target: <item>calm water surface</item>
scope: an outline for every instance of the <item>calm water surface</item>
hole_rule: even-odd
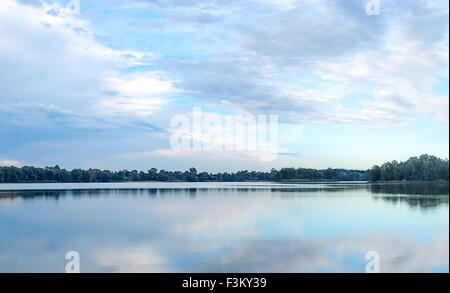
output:
[[[72,249],[80,253],[82,272],[365,272],[366,261],[365,256],[368,251],[376,251],[380,254],[381,272],[449,272],[449,184],[397,184],[381,185],[359,184],[283,184],[261,183],[131,183],[100,184],[0,184],[0,272],[64,272],[66,263],[65,254]]]

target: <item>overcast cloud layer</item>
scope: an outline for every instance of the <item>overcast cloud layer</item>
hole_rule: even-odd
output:
[[[125,1],[111,0],[81,1],[80,16],[65,7],[69,1],[1,0],[0,12],[0,164],[61,165],[67,167],[131,168],[144,169],[151,167],[177,169],[193,166],[211,170],[211,160],[224,163],[224,169],[266,169],[272,167],[250,159],[243,163],[242,154],[174,154],[169,151],[170,117],[178,113],[191,113],[193,106],[202,106],[204,111],[230,114],[246,112],[255,115],[279,115],[281,124],[280,149],[293,156],[282,157],[274,166],[305,165],[312,167],[366,167],[384,160],[401,159],[424,152],[448,157],[449,92],[448,87],[448,2],[435,0],[381,1],[380,15],[366,15],[364,0],[285,0],[217,1],[183,0],[163,1],[155,0]],[[350,129],[354,134],[350,148],[338,143],[331,148],[325,138],[341,132],[345,135]],[[304,127],[305,132],[292,138],[291,128]],[[342,164],[355,156],[364,159]],[[315,149],[327,151],[326,157]],[[376,149],[373,140],[380,144]]]

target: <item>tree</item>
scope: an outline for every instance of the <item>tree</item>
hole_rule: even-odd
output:
[[[435,156],[425,154],[418,157],[411,157],[405,162],[400,162],[395,161],[384,163],[381,167],[375,166],[371,168],[371,181],[390,181],[394,180],[417,181],[431,181],[442,180],[449,181],[449,163],[448,159],[443,160]]]

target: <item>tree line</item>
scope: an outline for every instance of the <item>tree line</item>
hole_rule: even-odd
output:
[[[315,169],[299,168],[284,168],[274,173],[274,177],[275,181],[366,181],[370,180],[370,171],[339,169],[332,169],[330,168],[322,170]]]
[[[191,168],[187,171],[174,171],[158,170],[153,168],[145,172],[143,171],[131,170],[115,171],[92,169],[85,170],[77,169],[70,171],[62,169],[58,166],[41,168],[26,166],[21,168],[13,167],[0,167],[0,183],[22,183],[45,182],[59,182],[63,183],[72,182],[126,182],[149,181],[174,182],[233,182],[256,181],[337,181],[368,180],[368,172],[364,171],[337,169],[329,169],[325,170],[284,168],[280,170],[273,169],[269,172],[245,171],[217,173],[197,172],[196,168]]]
[[[134,170],[111,171],[107,170],[91,169],[86,170],[76,169],[70,171],[63,169],[58,166],[41,168],[26,166],[20,168],[12,166],[10,167],[0,167],[0,183],[22,183],[45,182],[59,182],[63,183],[72,182],[125,182],[150,181],[173,182],[209,182],[213,181],[218,182],[255,181],[273,181],[275,176],[270,172],[241,171],[234,173],[218,173],[216,174],[204,172],[197,172],[196,168],[191,168],[187,171],[173,171],[159,170],[152,168],[146,172]]]
[[[58,166],[41,168],[29,166],[25,166],[20,168],[12,166],[8,167],[0,167],[0,183],[29,183],[52,182],[62,183],[73,182],[123,182],[146,181],[177,182],[218,182],[273,181],[281,182],[316,181],[389,181],[394,180],[403,181],[422,181],[449,180],[449,161],[428,155],[423,155],[418,158],[414,156],[407,161],[399,163],[395,161],[386,163],[380,166],[375,166],[368,170],[326,169],[321,170],[302,168],[283,168],[279,170],[273,169],[269,172],[245,171],[217,173],[199,172],[194,168],[184,171],[169,171],[152,168],[146,171],[129,170],[115,171],[92,169],[85,170],[79,169],[74,169],[70,171],[63,169]]]
[[[370,175],[371,181],[436,181],[440,180],[445,181],[449,181],[449,163],[448,159],[443,160],[435,156],[425,154],[418,157],[412,157],[404,162],[399,162],[395,161],[384,163],[382,166],[374,165],[370,171]]]

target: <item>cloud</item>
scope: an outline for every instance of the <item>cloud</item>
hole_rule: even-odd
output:
[[[140,6],[165,13],[165,17],[152,20],[135,20],[129,25],[138,26],[143,30],[151,29],[157,21],[157,28],[169,34],[185,32],[197,41],[198,50],[192,58],[169,58],[170,77],[178,81],[173,85],[201,103],[212,103],[225,108],[249,111],[253,114],[268,113],[281,115],[283,122],[296,123],[305,121],[385,127],[392,125],[405,125],[422,116],[430,117],[441,123],[448,123],[448,111],[436,104],[448,105],[448,95],[434,95],[433,87],[440,76],[448,79],[448,5],[443,1],[413,1],[406,3],[395,1],[383,4],[380,16],[368,16],[365,11],[365,2],[354,0],[315,1],[303,0],[272,1],[268,0],[240,1],[200,1],[196,0],[178,1],[141,0],[137,1],[108,1],[114,6],[124,9]],[[338,101],[362,94],[365,96],[348,103]],[[195,24],[210,24],[206,27],[196,27]]]
[[[385,117],[384,124],[399,123],[411,121],[421,115],[431,117],[440,122],[448,123],[448,96],[434,95],[433,90],[433,85],[438,82],[438,78],[448,76],[448,30],[436,35],[437,27],[444,28],[449,13],[426,10],[424,7],[417,18],[419,23],[424,21],[433,19],[428,31],[419,28],[417,23],[408,21],[399,16],[391,23],[390,29],[381,39],[381,46],[360,51],[356,55],[318,62],[315,71],[326,79],[343,82],[347,84],[369,84],[373,89],[372,93],[374,100],[363,101],[363,109],[347,109],[347,114],[340,113],[331,119],[352,115],[361,116],[368,120],[381,121]],[[437,106],[439,103],[442,107]]]
[[[220,256],[220,260],[214,259],[198,265],[195,272],[284,272],[289,273],[296,272],[300,273],[323,272],[348,272],[363,273],[366,265],[365,254],[372,249],[380,253],[380,271],[384,273],[408,273],[431,272],[437,267],[448,265],[448,235],[435,239],[430,243],[418,244],[410,239],[400,236],[396,237],[386,234],[379,234],[365,238],[361,237],[343,236],[338,238],[316,239],[306,241],[300,240],[279,240],[275,241],[259,240],[245,241],[226,254]],[[359,256],[360,268],[349,266],[347,268],[346,259],[347,252]],[[432,256],[428,251],[433,251]]]
[[[66,1],[3,0],[0,6],[0,124],[2,156],[28,162],[17,152],[34,153],[31,141],[53,144],[74,136],[78,139],[89,131],[110,131],[115,133],[117,141],[122,140],[133,130],[155,132],[155,138],[146,137],[145,147],[120,150],[122,154],[168,149],[170,116],[190,111],[193,106],[201,106],[218,113],[247,113],[279,116],[280,122],[288,125],[315,124],[322,131],[310,139],[328,136],[336,125],[352,128],[365,127],[385,129],[386,134],[395,126],[415,125],[432,119],[441,124],[431,124],[435,132],[448,125],[448,5],[446,1],[383,1],[379,16],[366,16],[364,0],[289,0],[283,1],[261,0],[206,0],[137,0],[129,1],[109,0],[83,6],[81,16],[75,16],[65,7]],[[295,154],[301,146],[292,142],[292,146],[280,145],[280,154]],[[62,153],[49,155],[64,161],[66,156]],[[110,167],[106,159],[88,158],[89,163],[103,160]],[[314,157],[316,161],[339,157],[331,153],[327,159]],[[102,148],[114,148],[111,139]],[[193,155],[186,164],[196,161]],[[137,159],[134,164],[145,165]],[[436,145],[445,147],[446,141]],[[210,165],[205,158],[205,168]]]
[[[113,99],[101,100],[94,107],[104,106],[101,110],[92,109],[92,112],[82,113],[68,109],[64,109],[53,104],[27,103],[9,103],[4,105],[0,105],[0,113],[4,119],[1,123],[6,127],[10,126],[17,127],[23,127],[31,129],[52,129],[52,131],[57,131],[57,129],[88,130],[129,129],[162,132],[165,131],[147,120],[142,121],[138,118],[149,114],[159,106],[158,102],[140,99]],[[122,117],[128,114],[132,118],[122,119],[117,119],[117,116]],[[91,114],[97,111],[98,115]]]
[[[219,0],[135,0],[129,1],[125,4],[120,0],[109,0],[109,2],[121,5],[125,5],[127,7],[134,5],[143,5],[147,6],[167,8],[186,7],[208,7],[217,6],[232,5],[236,3],[243,1],[241,0],[232,0],[224,2]]]
[[[203,102],[220,103],[224,106],[246,110],[254,114],[263,113],[278,114],[286,122],[310,121],[385,127],[391,125],[408,123],[422,116],[430,117],[440,122],[448,123],[448,111],[443,110],[448,103],[448,96],[433,94],[433,87],[440,77],[448,78],[448,9],[432,5],[428,2],[416,2],[406,5],[397,1],[385,5],[381,16],[371,17],[365,14],[364,5],[358,1],[300,1],[294,9],[263,13],[259,16],[250,17],[251,21],[238,27],[230,41],[208,60],[173,60],[171,64],[173,72],[186,76],[177,86]],[[353,102],[353,107],[341,106],[340,111],[333,111],[336,102],[365,92],[365,97]],[[442,104],[442,108],[435,105]]]
[[[151,52],[112,49],[97,42],[97,33],[86,19],[76,17],[62,5],[42,2],[42,6],[21,5],[11,0],[5,0],[0,7],[0,13],[2,25],[0,29],[0,63],[2,73],[0,79],[2,109],[8,108],[8,113],[24,114],[13,118],[28,120],[33,115],[48,116],[49,111],[70,117],[65,124],[69,125],[73,118],[83,116],[91,120],[101,119],[102,112],[96,111],[95,105],[109,103],[111,109],[119,103],[125,110],[120,116],[122,120],[134,119],[134,114],[146,112],[148,115],[166,104],[166,97],[171,88],[171,82],[164,78],[164,73],[160,71],[141,70],[130,73],[130,69],[150,65],[158,58]],[[41,113],[35,112],[25,112],[26,108],[46,110]],[[147,105],[138,109],[136,105]]]
[[[215,14],[210,12],[196,11],[187,13],[179,14],[173,14],[169,17],[176,21],[182,22],[193,23],[205,24],[209,24],[220,21],[223,17],[219,14]]]
[[[280,80],[275,80],[277,74],[259,67],[259,62],[252,58],[238,58],[234,56],[229,58],[220,58],[210,61],[173,61],[171,65],[174,70],[185,73],[189,72],[189,77],[175,85],[203,102],[215,103],[230,110],[248,112],[254,115],[263,114],[279,115],[283,122],[299,122],[311,119],[316,113],[321,105],[329,99],[334,99],[333,95],[324,95],[297,85],[287,86]]]
[[[105,78],[104,90],[116,92],[125,97],[131,97],[142,98],[160,95],[164,94],[168,92],[172,89],[170,82],[161,80],[159,78],[155,72],[143,74],[139,73],[137,74],[135,73],[126,77],[126,79],[119,77],[111,77]]]
[[[153,272],[161,272],[168,271],[167,267],[167,261],[162,258],[155,250],[148,247],[137,247],[133,246],[127,247],[115,247],[110,245],[97,250],[91,253],[91,257],[93,258],[98,269],[105,272],[126,273]]]
[[[283,10],[286,9],[290,9],[294,8],[297,1],[295,0],[258,0],[260,3],[270,5]]]
[[[21,163],[20,162],[16,160],[4,159],[0,159],[0,166],[13,166],[17,167],[21,166]]]
[[[252,24],[244,28],[238,39],[239,45],[246,50],[268,57],[272,60],[294,66],[303,58],[314,61],[318,58],[327,60],[341,55],[350,53],[375,44],[383,30],[384,26],[379,18],[374,18],[369,21],[359,16],[364,14],[364,10],[358,11],[348,11],[344,8],[348,5],[339,1],[316,1],[312,2],[303,2],[302,5],[287,11],[281,11],[266,15],[257,20],[260,25]]]

